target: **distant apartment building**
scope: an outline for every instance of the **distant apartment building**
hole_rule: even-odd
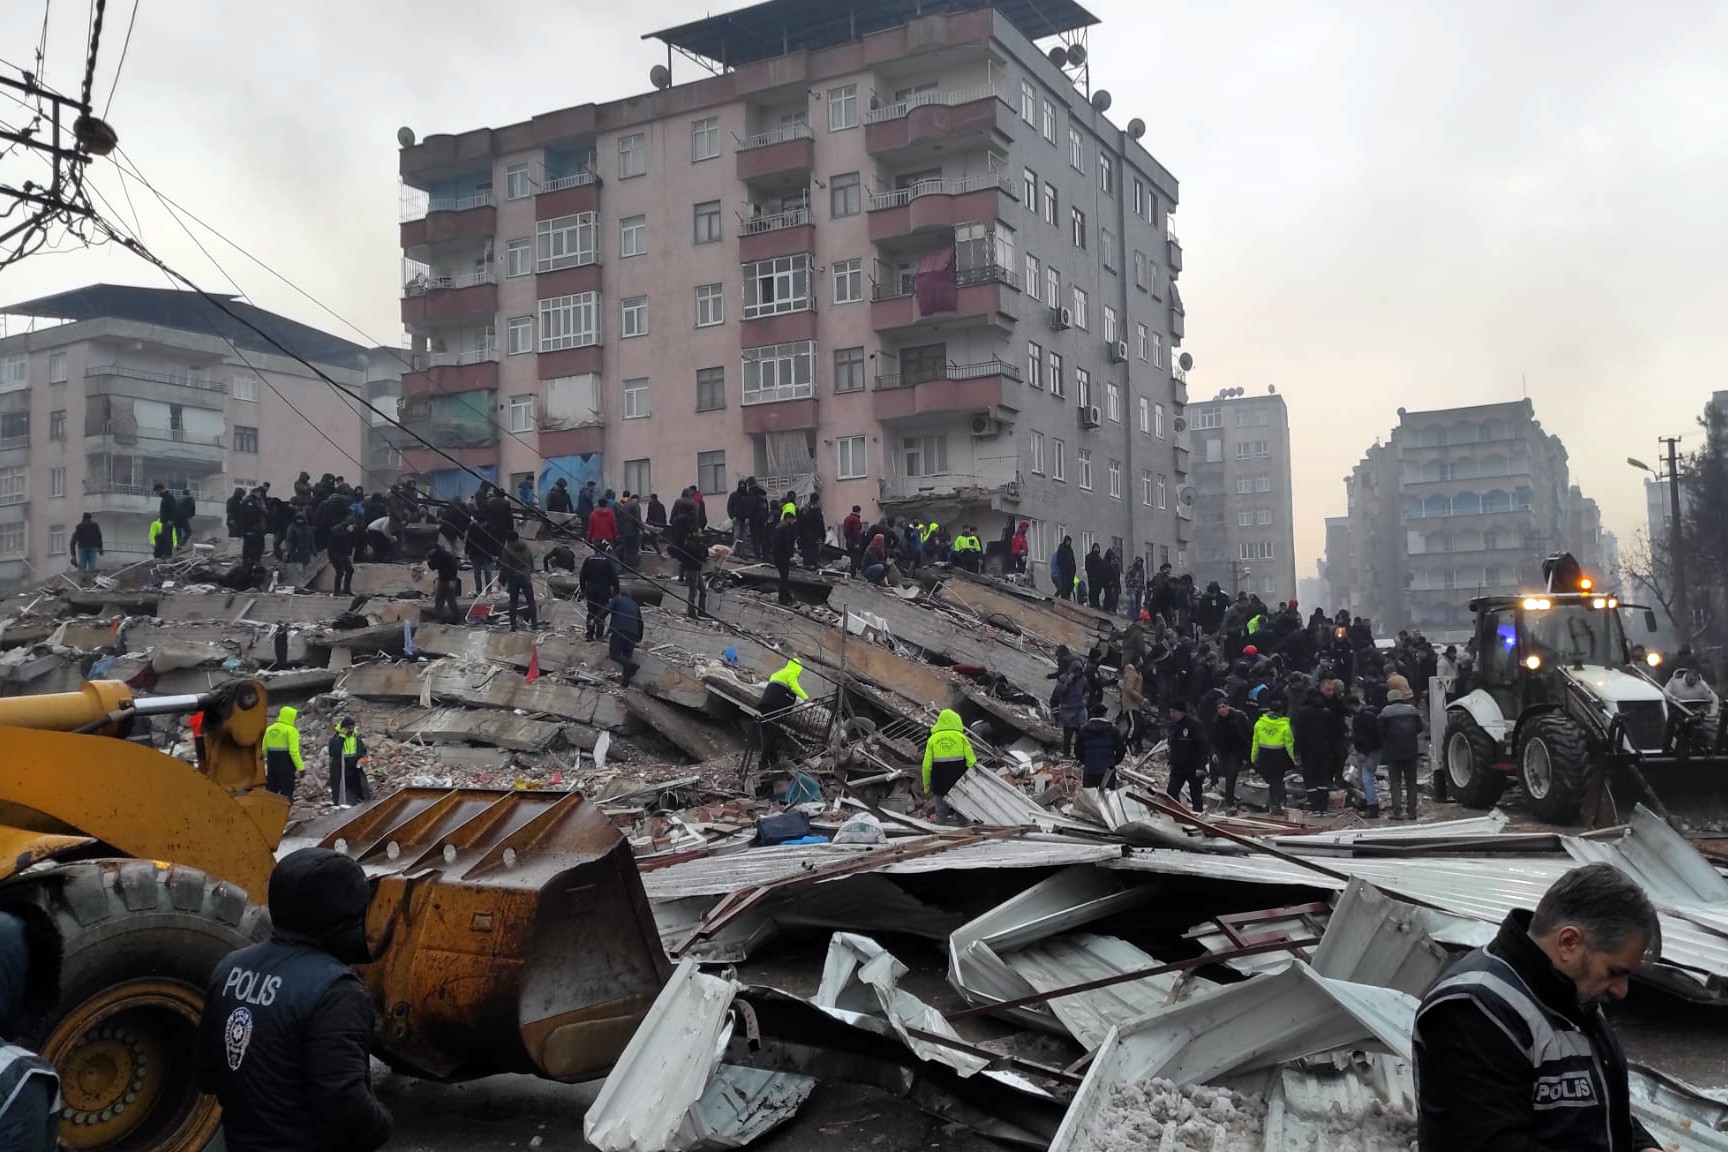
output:
[[[1182,249],[1169,227],[1177,180],[1105,113],[1105,93],[1088,96],[1039,43],[1080,37],[1096,19],[1071,1],[978,0],[972,8],[892,0],[838,10],[809,0],[773,0],[655,35],[708,70],[681,84],[657,67],[654,91],[549,112],[510,126],[404,140],[403,311],[417,366],[403,381],[405,421],[473,469],[505,482],[566,480],[671,496],[692,483],[716,501],[751,474],[772,490],[820,491],[832,523],[850,507],[977,527],[989,539],[1014,519],[1032,521],[1034,560],[1046,558],[1064,535],[1173,564],[1185,559],[1191,533],[1177,494],[1190,483],[1183,419],[1187,385],[1171,354],[1183,337]],[[475,481],[428,450],[407,448],[404,465],[444,496],[461,496]]]
[[[167,289],[97,285],[1,308],[0,315],[24,321],[29,330],[0,339],[0,587],[17,587],[67,569],[70,531],[87,511],[101,524],[105,547],[102,568],[115,568],[149,556],[148,529],[157,512],[154,484],[190,492],[199,502],[193,530],[198,537],[225,533],[223,502],[233,486],[269,482],[284,492],[300,471],[341,473],[358,482],[386,483],[393,451],[387,434],[370,432],[361,404],[372,393],[393,412],[400,366],[392,358],[236,300],[226,305],[343,384],[347,398],[197,294]],[[381,468],[363,467],[369,455]]]
[[[1567,453],[1559,439],[1543,430],[1528,400],[1418,413],[1400,410],[1400,421],[1386,443],[1372,446],[1346,480],[1348,533],[1328,534],[1328,569],[1349,571],[1349,607],[1371,618],[1383,634],[1405,628],[1421,630],[1433,638],[1462,639],[1470,624],[1468,601],[1476,596],[1516,592],[1540,581],[1542,558],[1565,547],[1602,564],[1600,513],[1569,480]],[[1348,552],[1335,556],[1334,545]]]
[[[1324,552],[1320,565],[1322,584],[1322,605],[1334,614],[1340,609],[1348,609],[1354,616],[1358,611],[1352,596],[1353,538],[1351,534],[1349,516],[1326,517]]]
[[[1200,587],[1216,581],[1225,592],[1253,591],[1269,603],[1296,596],[1290,432],[1287,407],[1281,394],[1247,395],[1232,389],[1210,400],[1189,405],[1187,417],[1193,453],[1193,488],[1180,493],[1184,510],[1191,499],[1195,524],[1193,574]]]

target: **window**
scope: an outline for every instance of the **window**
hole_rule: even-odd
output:
[[[528,275],[534,271],[533,256],[533,242],[526,237],[508,241],[506,248],[506,277],[510,278]]]
[[[1053,438],[1051,442],[1051,479],[1066,482],[1066,449],[1065,442],[1059,438]]]
[[[1090,450],[1084,449],[1077,450],[1078,484],[1082,490],[1091,491],[1093,487],[1092,476],[1092,454]]]
[[[235,400],[253,402],[258,400],[259,377],[253,372],[236,372],[233,382],[233,392]]]
[[[1051,396],[1059,398],[1065,396],[1063,373],[1063,360],[1061,355],[1052,350],[1048,355],[1048,385]]]
[[[1150,412],[1150,403],[1147,397],[1141,396],[1138,401],[1139,428],[1141,433],[1149,435],[1151,431]]]
[[[532,191],[529,166],[525,164],[511,164],[506,168],[506,199],[513,200],[528,198]]]
[[[1136,217],[1143,217],[1146,194],[1144,182],[1139,177],[1135,177],[1132,182],[1133,190],[1133,211]]]
[[[649,379],[639,378],[623,381],[623,420],[644,419],[650,416]]]
[[[1106,196],[1114,196],[1114,168],[1112,158],[1101,149],[1098,158],[1098,171],[1099,189]]]
[[[1160,285],[1159,273],[1157,265],[1149,260],[1147,272],[1148,278],[1147,288],[1154,299],[1163,299]]]
[[[1075,327],[1084,330],[1089,330],[1089,297],[1087,292],[1077,286],[1072,289],[1072,318]]]
[[[590,292],[543,299],[538,302],[539,332],[539,351],[545,352],[596,345],[599,340],[598,309],[598,292]]]
[[[7,392],[21,390],[28,387],[27,358],[21,354],[0,358],[0,392]]]
[[[1068,130],[1069,161],[1074,170],[1085,172],[1083,139],[1077,127],[1070,126]]]
[[[723,494],[727,489],[725,454],[723,450],[697,453],[697,464],[698,486],[704,494]]]
[[[1255,477],[1255,491],[1261,493],[1270,492],[1270,477],[1265,475]]]
[[[1121,477],[1122,469],[1120,460],[1110,459],[1108,466],[1108,474],[1109,494],[1112,498],[1120,499],[1122,495],[1121,488]]]
[[[1115,235],[1110,229],[1100,228],[1100,258],[1102,266],[1107,271],[1114,272],[1118,269],[1115,253]]]
[[[1222,440],[1218,438],[1207,438],[1204,442],[1204,460],[1208,463],[1220,463],[1222,459]]]
[[[642,214],[621,219],[620,258],[627,258],[646,254],[646,219]]]
[[[1143,290],[1147,289],[1147,259],[1143,252],[1136,250],[1134,254],[1134,281],[1137,288]]]
[[[1075,370],[1076,394],[1077,404],[1083,408],[1089,408],[1092,404],[1092,395],[1089,371],[1077,366]]]
[[[1121,422],[1121,397],[1120,386],[1114,382],[1106,382],[1106,414],[1109,420],[1116,422]]]
[[[1148,360],[1150,356],[1149,329],[1145,323],[1136,323],[1137,355],[1142,360]]]
[[[1255,555],[1256,547],[1255,542],[1249,541],[1244,541],[1239,543],[1238,548],[1238,559],[1243,560],[1251,560],[1256,558]]]
[[[534,350],[534,318],[530,315],[511,317],[507,323],[507,354],[514,355],[529,353]]]
[[[1273,522],[1273,510],[1264,508],[1257,511],[1257,524],[1261,526],[1270,526]]]
[[[1151,471],[1143,469],[1141,473],[1142,502],[1145,507],[1153,507],[1153,475]]]
[[[531,394],[517,394],[509,397],[508,422],[509,431],[513,433],[523,433],[532,431],[534,426],[535,397]]]
[[[1251,494],[1253,483],[1252,478],[1246,477],[1242,477],[1237,479],[1237,495]]]
[[[1027,383],[1034,388],[1042,388],[1042,371],[1043,351],[1042,346],[1035,342],[1028,342],[1027,359]]]
[[[1161,473],[1156,476],[1155,484],[1156,500],[1156,507],[1161,510],[1167,509],[1167,477]]]
[[[636,177],[644,175],[647,167],[645,134],[640,133],[621,136],[618,141],[619,175],[620,179]]]
[[[50,411],[48,437],[50,441],[64,441],[66,437],[66,410]]]
[[[1222,409],[1218,407],[1206,407],[1195,410],[1194,419],[1194,427],[1199,430],[1216,429],[1223,427],[1223,416]]]
[[[67,528],[63,525],[51,525],[48,534],[48,547],[50,557],[65,555],[68,550]]]
[[[259,451],[258,428],[235,425],[233,429],[233,449],[236,453],[255,454]]]
[[[1076,248],[1085,249],[1087,245],[1086,217],[1079,209],[1071,207],[1071,222],[1072,242]]]
[[[1162,353],[1161,349],[1162,341],[1161,334],[1153,331],[1150,335],[1151,350],[1150,361],[1156,368],[1162,365]]]
[[[1036,302],[1038,287],[1042,278],[1042,272],[1040,263],[1037,257],[1029,253],[1025,257],[1025,276],[1023,283],[1026,291]]]
[[[856,84],[828,89],[827,100],[829,119],[829,131],[833,132],[855,128],[858,123],[858,94]]]
[[[1044,459],[1044,436],[1042,432],[1034,431],[1030,434],[1029,449],[1029,470],[1035,474],[1043,474],[1045,470]]]
[[[696,286],[696,327],[716,326],[724,323],[723,284],[709,284]]]
[[[814,370],[815,342],[801,341],[744,349],[743,354],[743,405],[809,398],[814,394]]]
[[[834,353],[834,392],[839,393],[861,392],[865,387],[865,352],[863,347],[837,349]]]
[[[1034,89],[1030,82],[1022,80],[1020,91],[1020,114],[1023,121],[1029,125],[1034,123],[1036,112],[1036,101]]]
[[[67,382],[68,377],[67,368],[67,357],[65,352],[53,352],[49,358],[49,384],[59,384]]]
[[[833,282],[833,303],[838,304],[857,302],[863,300],[862,287],[862,263],[860,257],[836,261],[831,265]]]
[[[837,440],[837,479],[842,480],[861,479],[867,477],[867,438],[862,435],[840,437]]]
[[[1103,333],[1106,344],[1113,348],[1118,338],[1118,316],[1115,308],[1109,305],[1105,305],[1103,311]]]
[[[639,494],[652,492],[651,460],[645,458],[625,460],[623,471],[624,492]]]
[[[1039,179],[1032,169],[1026,168],[1023,172],[1023,189],[1022,202],[1029,211],[1037,212]]]
[[[1049,225],[1055,226],[1057,222],[1058,200],[1057,190],[1053,184],[1046,182],[1043,188],[1043,214],[1045,222]]]
[[[537,226],[536,271],[543,272],[594,263],[597,258],[597,228],[596,213],[589,212],[539,222]]]
[[[709,201],[694,205],[693,213],[693,243],[703,244],[719,242],[722,238],[721,201]]]
[[[23,503],[27,500],[27,479],[25,467],[20,466],[0,468],[0,505],[13,505]]]
[[[1053,267],[1048,267],[1045,272],[1046,284],[1046,297],[1048,304],[1051,308],[1061,307],[1061,279],[1059,271]]]
[[[66,469],[62,467],[52,467],[49,474],[49,497],[54,498],[60,498],[66,496]]]
[[[1238,527],[1252,526],[1254,521],[1254,510],[1247,508],[1238,509]]]
[[[642,296],[623,299],[621,307],[621,338],[633,338],[647,335],[649,330],[647,297]]]
[[[710,367],[696,370],[696,408],[697,412],[723,409],[726,403],[724,371],[723,367]]]
[[[753,319],[804,310],[811,306],[809,253],[801,253],[743,265],[744,319]]]
[[[698,162],[717,158],[720,154],[720,129],[718,117],[709,117],[693,121],[691,125],[691,162]]]
[[[836,219],[858,215],[861,211],[861,185],[859,172],[851,172],[834,177],[830,182],[831,208],[831,217]]]
[[[908,477],[943,475],[948,471],[947,452],[947,438],[944,433],[902,438],[904,475]]]
[[[1162,402],[1154,404],[1154,433],[1156,437],[1162,439],[1166,437],[1165,407]]]
[[[24,523],[0,525],[0,555],[22,555],[26,550],[27,544],[26,527]]]
[[[1056,115],[1055,108],[1051,101],[1047,99],[1042,102],[1042,133],[1047,142],[1053,145],[1056,143]]]

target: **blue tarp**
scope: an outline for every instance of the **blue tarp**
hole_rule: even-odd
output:
[[[550,491],[557,480],[562,478],[567,480],[572,497],[590,480],[594,481],[598,490],[604,492],[606,485],[602,473],[603,453],[596,453],[552,457],[544,460],[537,479],[537,492],[543,494]]]
[[[426,474],[427,488],[433,498],[448,501],[462,501],[476,493],[480,483],[475,474],[491,483],[497,483],[498,470],[495,465],[478,466],[471,471],[455,468],[432,471]]]

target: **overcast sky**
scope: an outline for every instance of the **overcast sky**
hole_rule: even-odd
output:
[[[1113,116],[1146,120],[1145,146],[1179,177],[1191,400],[1231,387],[1283,392],[1292,410],[1299,577],[1313,575],[1326,517],[1344,511],[1343,477],[1397,411],[1532,397],[1539,419],[1568,445],[1574,475],[1627,546],[1644,519],[1640,479],[1623,458],[1656,456],[1656,436],[1680,431],[1696,444],[1695,418],[1713,388],[1728,387],[1728,84],[1728,3],[1688,0],[1649,3],[1445,1],[1424,4],[1094,0],[1093,85],[1114,93]],[[605,6],[592,0],[300,0],[283,6],[216,0],[143,0],[110,117],[128,157],[151,182],[382,344],[400,342],[395,129],[406,123],[423,135],[512,122],[558,107],[638,93],[665,50],[640,34],[707,14],[705,4],[671,0]],[[13,301],[98,280],[161,285],[161,276],[121,250],[44,254],[0,274],[0,300]],[[351,338],[360,338],[242,256],[199,236],[251,300]],[[145,190],[130,187],[145,242],[212,290],[227,283]],[[65,91],[80,83],[88,6],[52,0],[47,79]],[[0,58],[24,64],[40,31],[42,0],[0,2]],[[111,87],[131,4],[112,0],[94,88],[100,105]],[[120,180],[101,163],[93,183],[131,220]],[[0,181],[25,178],[15,159],[0,165]],[[19,108],[0,98],[0,121],[16,124]]]

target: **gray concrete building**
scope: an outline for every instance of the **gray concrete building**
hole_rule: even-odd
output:
[[[1293,516],[1291,453],[1288,413],[1284,398],[1274,391],[1250,396],[1235,388],[1206,401],[1190,404],[1187,417],[1193,452],[1193,490],[1181,494],[1184,504],[1192,497],[1195,520],[1193,574],[1200,588],[1215,580],[1225,592],[1253,591],[1270,605],[1297,595]]]

